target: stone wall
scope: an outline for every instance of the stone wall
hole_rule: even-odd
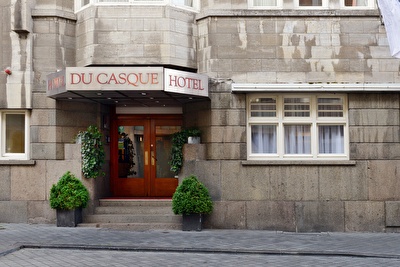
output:
[[[197,68],[196,62],[194,13],[169,6],[150,6],[133,5],[127,6],[117,5],[115,6],[90,6],[77,14],[78,21],[77,28],[77,66],[100,65],[173,65],[193,69]]]
[[[80,150],[73,145],[76,134],[90,125],[102,125],[103,114],[109,114],[109,109],[98,104],[71,102],[58,102],[46,96],[46,75],[68,66],[75,66],[75,16],[73,12],[73,1],[55,1],[37,0],[34,6],[32,1],[24,0],[12,2],[4,1],[0,4],[0,18],[2,22],[0,50],[2,54],[0,58],[0,67],[11,66],[13,74],[7,77],[1,70],[0,80],[0,108],[30,108],[30,160],[24,161],[0,161],[0,222],[19,222],[42,223],[55,222],[55,212],[50,209],[48,199],[50,187],[67,171],[74,173],[77,177],[81,177]],[[86,181],[87,186],[92,190],[92,198],[91,207],[93,207],[93,197],[108,195],[108,177],[98,181]],[[3,100],[8,99],[16,93],[20,104]],[[22,101],[21,95],[27,101]],[[20,91],[25,88],[25,92]]]
[[[208,186],[215,203],[215,211],[208,217],[207,226],[213,228],[260,229],[307,232],[312,231],[396,231],[400,225],[400,194],[398,190],[400,161],[399,127],[400,123],[400,93],[348,93],[350,144],[350,161],[343,163],[328,162],[318,163],[307,162],[257,163],[246,161],[246,94],[231,94],[231,83],[395,83],[399,81],[399,60],[391,58],[384,28],[376,14],[352,17],[346,16],[327,16],[314,11],[314,16],[308,17],[304,13],[268,16],[268,11],[252,12],[244,11],[234,16],[228,11],[215,11],[198,15],[198,55],[199,71],[211,76],[211,111],[203,113],[207,126],[203,125],[206,130],[202,136],[205,159],[188,157],[182,172],[181,177],[194,173]],[[191,111],[189,118],[199,118],[199,113]],[[286,12],[272,11],[277,14]]]
[[[346,16],[328,16],[315,11],[313,17],[299,16],[276,16],[270,17],[267,12],[259,14],[247,14],[240,16],[209,16],[198,19],[198,56],[199,72],[206,73],[211,77],[221,79],[230,79],[237,83],[388,83],[399,82],[399,60],[392,59],[388,48],[385,30],[378,16],[356,17],[352,19]]]

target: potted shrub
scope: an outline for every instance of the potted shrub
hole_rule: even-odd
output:
[[[187,131],[188,144],[199,144],[200,142],[200,137],[201,133],[199,129],[195,128],[191,128],[187,130]]]
[[[182,183],[178,186],[172,198],[172,209],[175,214],[181,214],[183,217],[182,230],[187,231],[194,231],[192,230],[201,231],[202,229],[203,215],[211,213],[213,209],[213,204],[207,188],[198,180],[196,176],[191,175],[183,179]]]
[[[68,171],[61,177],[57,184],[53,184],[50,191],[50,204],[51,208],[56,209],[57,215],[57,227],[74,227],[78,224],[82,222],[82,208],[85,208],[87,206],[89,199],[89,193],[86,187],[82,183],[81,181]]]

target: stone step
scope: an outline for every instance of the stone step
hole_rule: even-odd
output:
[[[136,200],[128,199],[100,199],[99,202],[99,206],[105,206],[110,207],[115,206],[119,207],[126,206],[135,206],[135,207],[139,206],[152,207],[171,207],[172,205],[172,200],[170,199],[163,200],[155,199],[134,199]]]
[[[144,231],[149,230],[179,230],[183,229],[181,223],[82,223],[77,226],[80,227],[88,227],[105,228],[119,230]]]
[[[83,223],[78,226],[85,227],[93,227],[119,229],[145,230],[156,229],[181,229],[182,221],[182,216],[173,214],[172,209],[172,200],[170,199],[163,200],[157,199],[101,199],[99,202],[99,206],[95,208],[94,213],[83,217]]]
[[[179,223],[181,220],[181,216],[177,215],[162,215],[140,214],[134,214],[136,215],[128,214],[95,214],[93,215],[87,215],[83,218],[85,223]]]
[[[161,207],[153,206],[104,206],[98,206],[100,207],[96,207],[94,213],[97,214],[150,214],[157,215],[155,214],[162,215],[174,215],[170,206],[163,206]]]

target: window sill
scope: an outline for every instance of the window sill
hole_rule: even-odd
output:
[[[379,17],[379,11],[376,9],[315,9],[267,9],[269,8],[259,9],[258,8],[249,10],[243,9],[220,9],[214,10],[214,9],[203,11],[197,15],[197,20],[203,19],[208,17],[219,16],[276,16],[299,17],[353,17],[363,17],[368,16],[375,17]]]
[[[354,166],[356,165],[356,161],[350,160],[247,160],[241,162],[243,166]]]
[[[22,165],[32,166],[36,164],[35,160],[6,160],[0,159],[0,166],[6,166],[13,165],[11,166],[17,165],[21,166]]]

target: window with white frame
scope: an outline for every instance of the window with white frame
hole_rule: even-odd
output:
[[[292,7],[295,8],[336,8],[335,5],[330,6],[328,0],[293,0],[291,3],[286,1],[285,6],[288,8]],[[341,0],[339,6],[336,7],[339,8],[375,8],[376,4],[375,0]],[[282,8],[283,3],[282,0],[248,0],[249,8],[259,9]]]
[[[90,5],[90,4],[97,5],[95,4],[108,5],[125,5],[129,4],[142,5],[170,5],[197,10],[199,9],[200,2],[199,1],[201,0],[75,0],[75,11],[77,11],[84,7]]]
[[[271,8],[281,8],[282,6],[282,0],[250,0],[249,3],[249,7],[252,8],[258,9]]]
[[[247,98],[248,136],[247,134],[248,146],[248,159],[262,160],[279,159],[348,159],[348,133],[347,110],[347,99],[345,95],[289,95],[249,94]]]
[[[28,135],[29,116],[27,111],[8,111],[0,111],[0,149],[1,153],[0,155],[0,159],[28,159],[28,153],[29,133]]]

